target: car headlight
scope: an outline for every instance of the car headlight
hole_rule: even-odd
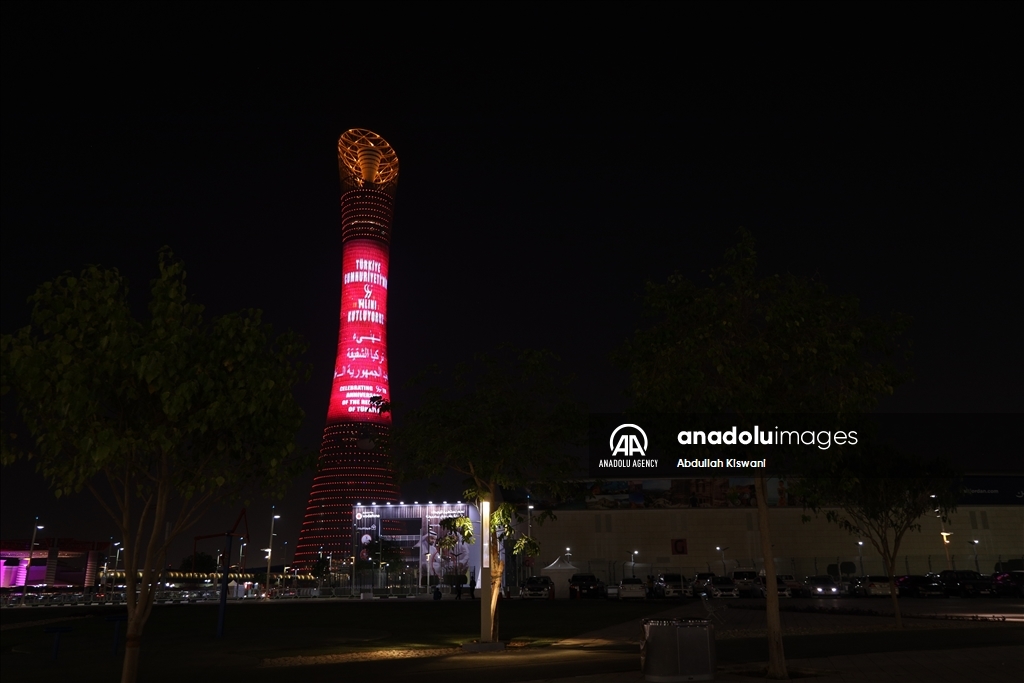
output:
[[[837,588],[833,587],[831,590],[831,592],[835,593],[837,592]]]
[[[818,593],[822,593],[823,591],[824,590],[820,587],[816,588],[816,589]]]

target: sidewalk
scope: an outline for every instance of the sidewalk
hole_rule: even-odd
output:
[[[870,631],[882,632],[895,630],[894,616],[888,615],[868,615],[781,611],[780,615],[784,636],[852,633]],[[708,621],[714,625],[717,640],[766,636],[766,612],[762,609],[731,608],[727,602],[715,601],[717,617]],[[639,621],[620,624],[559,642],[558,646],[573,647],[601,647],[627,643],[639,645],[641,633]],[[955,628],[981,624],[995,624],[1000,622],[980,622],[960,619],[924,618],[905,616],[903,620],[905,629],[916,630]],[[700,601],[685,603],[657,614],[653,618],[709,619]]]
[[[1001,683],[1024,680],[1024,631],[1021,635],[1019,644],[939,650],[914,650],[819,657],[787,658],[788,669],[818,683]],[[554,647],[589,649],[621,649],[631,646],[637,647],[637,668],[635,672],[613,673],[556,679],[540,679],[531,683],[643,683],[644,677],[639,668],[640,623],[621,624],[556,643]],[[821,635],[895,631],[894,617],[794,612],[781,612],[784,638],[803,635]],[[764,610],[723,608],[719,602],[718,617],[712,620],[720,650],[726,648],[730,640],[764,637],[766,618]],[[714,681],[736,682],[764,680],[767,661],[747,664],[719,664]],[[993,622],[973,622],[958,620],[904,617],[905,631],[925,631],[931,629],[1000,626]],[[659,614],[656,618],[708,618],[701,603],[688,603]]]
[[[855,655],[817,659],[798,659],[786,661],[790,671],[811,674],[805,679],[817,683],[956,683],[1005,683],[1021,680],[1024,669],[1024,642],[1019,646],[1003,646],[937,651],[933,650]],[[644,677],[640,671],[626,673],[616,673],[558,679],[540,679],[527,683],[643,683]],[[767,664],[720,667],[716,672],[715,681],[734,683],[751,683],[765,678],[756,671],[765,668]]]

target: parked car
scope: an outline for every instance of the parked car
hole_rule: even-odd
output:
[[[964,597],[970,597],[984,595],[994,595],[995,591],[992,580],[973,570],[945,570],[939,573],[939,580],[942,582],[947,595],[956,595]]]
[[[779,597],[789,598],[792,597],[792,591],[791,589],[782,578],[777,576],[776,579],[777,589],[777,593]],[[760,575],[756,584],[760,597],[767,597],[766,577]]]
[[[719,598],[740,598],[740,592],[739,588],[730,577],[721,576],[714,576],[711,581],[707,591],[712,597]]]
[[[696,574],[692,584],[692,591],[694,595],[698,595],[701,593],[706,591],[711,581],[716,575],[714,572],[702,572]]]
[[[808,577],[804,580],[803,587],[803,594],[814,597],[829,596],[836,597],[839,593],[839,586],[830,575],[820,575]]]
[[[791,574],[777,574],[777,579],[789,588],[793,597],[798,596],[803,594],[804,590],[804,585]]]
[[[907,597],[945,597],[945,588],[937,575],[932,574],[930,575],[908,575],[897,577],[896,582],[899,595]]]
[[[534,576],[526,579],[521,588],[520,593],[520,598],[525,599],[553,599],[555,589],[554,584],[551,578],[546,576]]]
[[[604,585],[594,574],[586,573],[579,573],[572,576],[569,580],[571,598],[594,598],[601,597],[604,593]]]
[[[685,594],[686,583],[681,574],[673,573],[664,573],[657,576],[653,586],[653,596],[663,598],[682,598]]]
[[[761,593],[756,570],[752,569],[737,569],[731,572],[730,577],[738,588],[741,596],[760,596]]]
[[[622,579],[619,584],[618,600],[629,599],[646,599],[647,595],[647,590],[642,578],[631,577]]]
[[[993,585],[996,595],[1024,598],[1024,570],[1013,570],[1015,571],[996,573],[992,578]]]
[[[855,596],[864,597],[889,596],[891,594],[889,582],[889,577],[882,575],[870,575],[855,578],[854,583],[851,589],[851,595]]]

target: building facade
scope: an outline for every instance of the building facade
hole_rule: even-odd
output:
[[[542,567],[568,552],[574,565],[614,584],[625,575],[647,576],[670,572],[692,576],[698,572],[726,574],[738,568],[764,569],[765,559],[761,551],[757,508],[746,479],[710,479],[592,482],[585,499],[556,510],[556,519],[531,527],[543,550],[535,565]],[[947,521],[928,514],[916,521],[921,527],[904,535],[897,556],[897,574],[920,574],[947,569],[971,569],[986,574],[1024,567],[1024,476],[969,476],[965,478],[965,492]],[[827,574],[887,574],[881,555],[866,537],[855,536],[803,508],[778,480],[769,480],[768,517],[776,572],[802,577]]]

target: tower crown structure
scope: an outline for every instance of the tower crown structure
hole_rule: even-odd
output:
[[[393,194],[398,180],[399,166],[397,154],[383,138],[374,132],[364,129],[350,129],[341,136],[338,142],[338,153],[339,169],[343,190],[372,185]]]
[[[394,202],[399,170],[397,154],[381,136],[366,129],[347,130],[338,140],[338,159],[341,184],[342,280],[340,322],[333,382],[319,460],[293,562],[297,568],[310,568],[329,554],[338,562],[352,560],[352,509],[354,504],[398,502],[398,491],[389,461],[379,444],[386,443],[390,426],[390,414],[381,415],[370,402],[375,396],[390,400],[386,336],[389,253]]]

